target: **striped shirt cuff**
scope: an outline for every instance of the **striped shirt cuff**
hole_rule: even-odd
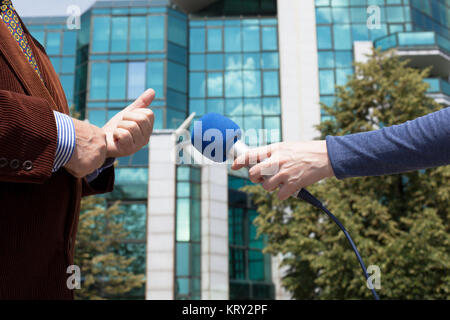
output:
[[[75,148],[75,130],[74,126],[73,121],[70,116],[54,111],[55,118],[57,127],[57,145],[53,167],[53,172],[55,172],[69,161],[72,155]]]

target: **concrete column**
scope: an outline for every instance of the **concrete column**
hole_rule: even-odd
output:
[[[147,237],[147,272],[146,299],[151,300],[163,299],[166,300],[174,299],[174,277],[175,269],[174,265],[175,257],[175,205],[176,189],[175,173],[176,167],[172,157],[174,143],[174,139],[171,132],[160,131],[162,132],[156,132],[152,135],[149,146],[149,171]]]
[[[275,289],[275,299],[278,300],[288,300],[292,299],[292,297],[290,293],[283,288],[281,284],[281,280],[285,274],[287,267],[280,267],[281,259],[281,255],[276,255],[278,256],[271,256],[272,276],[272,281],[274,285]]]
[[[201,228],[201,274],[202,300],[219,299],[229,299],[228,249],[228,183],[227,168],[225,164],[202,165],[201,215],[202,219]]]
[[[353,44],[354,58],[355,62],[365,63],[369,60],[373,49],[373,45],[372,41],[355,41]]]
[[[319,136],[318,131],[313,127],[320,123],[320,104],[318,70],[318,59],[316,33],[315,7],[314,0],[277,0],[280,64],[281,105],[282,115],[282,137],[284,141],[310,140]]]

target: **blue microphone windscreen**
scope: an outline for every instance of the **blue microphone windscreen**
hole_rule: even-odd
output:
[[[211,160],[218,162],[224,162],[230,149],[241,136],[241,130],[237,124],[232,120],[217,113],[210,113],[206,114],[196,121],[194,121],[194,126],[191,133],[191,141],[194,147],[203,154],[203,155]]]

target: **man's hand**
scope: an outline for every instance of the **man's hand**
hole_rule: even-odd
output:
[[[147,108],[151,103],[155,97],[155,93],[153,89],[148,89],[133,103],[121,111],[110,120],[103,128],[106,134],[107,146],[107,157],[121,157],[131,155],[138,151],[149,142],[149,139],[153,129],[154,115],[152,111]]]
[[[335,176],[328,157],[327,147],[325,141],[312,141],[310,142],[298,142],[296,143],[284,142],[250,150],[245,154],[237,158],[232,165],[232,169],[237,170],[245,166],[256,164],[249,169],[249,177],[252,182],[257,183],[262,183],[264,189],[271,192],[280,186],[278,197],[281,200],[285,200],[299,190],[305,187],[325,178]]]
[[[64,167],[70,173],[74,176],[79,178],[84,177],[98,168],[104,163],[107,149],[106,142],[106,135],[104,130],[86,122],[75,119],[72,119],[74,124],[76,139],[75,148],[72,157]]]

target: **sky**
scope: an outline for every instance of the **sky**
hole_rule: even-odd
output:
[[[21,17],[27,17],[50,16],[68,16],[69,14],[67,11],[68,7],[72,5],[78,5],[82,13],[89,8],[96,0],[11,0],[14,6]]]

